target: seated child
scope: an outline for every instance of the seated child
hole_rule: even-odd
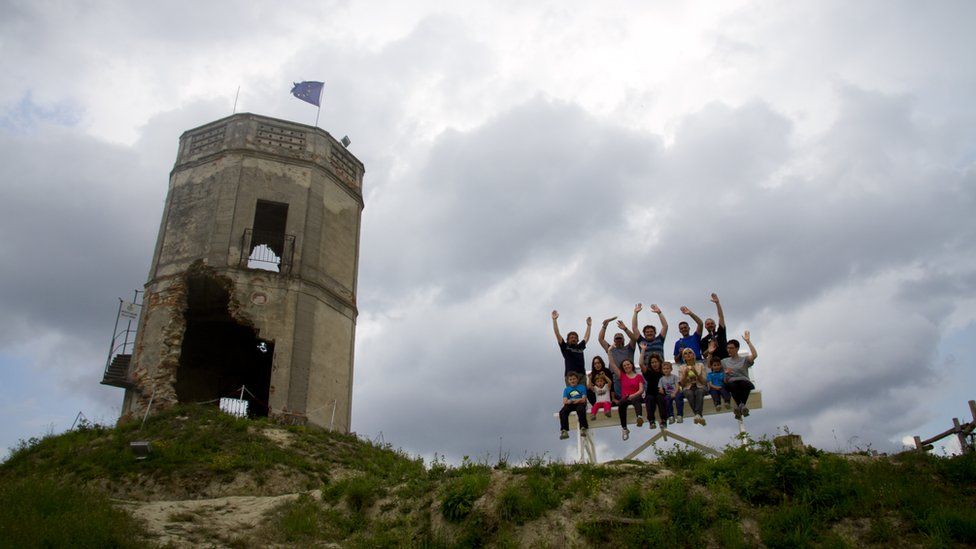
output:
[[[663,395],[665,400],[665,409],[668,416],[668,423],[675,424],[675,417],[673,404],[676,404],[677,410],[677,423],[683,422],[684,402],[683,394],[680,388],[678,376],[672,373],[673,367],[671,362],[664,362],[662,369],[663,374],[659,381],[659,393]]]
[[[602,409],[606,417],[611,417],[611,389],[609,380],[605,375],[599,374],[594,379],[595,384],[592,390],[595,395],[595,402],[591,411],[591,419],[596,419],[598,410]]]
[[[726,410],[731,409],[731,397],[729,392],[725,385],[725,373],[722,368],[721,358],[712,354],[709,359],[709,366],[710,370],[707,376],[707,382],[710,394],[713,400],[716,411],[720,411],[722,401],[724,401]]]
[[[563,392],[563,407],[559,412],[560,430],[560,439],[565,439],[569,437],[568,430],[568,421],[570,413],[575,411],[579,420],[581,436],[586,436],[588,425],[586,414],[586,387],[580,383],[580,375],[576,372],[571,371],[566,374],[566,386]]]

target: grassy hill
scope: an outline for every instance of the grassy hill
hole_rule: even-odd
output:
[[[728,450],[720,459],[679,451],[666,454],[660,463],[618,462],[597,466],[534,462],[517,467],[471,463],[449,468],[438,462],[428,466],[387,446],[313,428],[278,426],[268,422],[239,420],[208,408],[184,407],[152,417],[140,431],[136,423],[115,429],[89,428],[22,443],[0,467],[0,547],[65,546],[80,547],[179,546],[503,547],[596,546],[643,547],[660,544],[679,547],[932,546],[976,545],[976,456],[946,458],[910,453],[892,457],[842,456],[811,450],[776,453],[766,441]],[[127,445],[133,440],[152,440],[153,451],[147,460],[135,461]]]

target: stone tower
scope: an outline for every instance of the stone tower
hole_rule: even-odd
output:
[[[246,113],[234,115],[188,131],[181,136],[145,293],[136,341],[126,376],[123,417],[140,415],[150,404],[153,411],[184,402],[214,402],[221,397],[238,396],[243,385],[252,415],[269,415],[288,422],[313,424],[346,432],[350,427],[355,332],[358,261],[364,165],[328,133],[316,127]]]

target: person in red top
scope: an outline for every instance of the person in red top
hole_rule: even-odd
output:
[[[615,363],[611,360],[611,367],[618,376],[620,381],[621,392],[618,409],[622,430],[622,440],[629,440],[629,431],[627,427],[627,406],[633,406],[636,416],[636,426],[640,428],[643,424],[642,409],[645,379],[636,369],[632,360],[624,359],[618,369]]]

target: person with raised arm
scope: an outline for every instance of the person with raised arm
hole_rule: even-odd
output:
[[[558,311],[553,310],[551,314],[554,333],[565,363],[564,376],[571,371],[576,372],[579,376],[578,380],[584,380],[586,376],[585,368],[584,351],[590,335],[592,321],[591,317],[587,317],[586,322],[586,329],[584,337],[582,341],[579,340],[578,332],[572,331],[567,334],[566,340],[563,339],[558,326],[558,319],[559,315]]]
[[[722,359],[729,357],[727,351],[726,327],[723,308],[719,299],[716,293],[712,293],[710,299],[715,305],[717,310],[718,322],[717,326],[714,319],[708,317],[704,322],[704,327],[708,334],[700,339],[700,349],[708,349],[711,341],[715,341],[717,348],[713,356]]]
[[[648,324],[643,327],[637,341],[638,346],[642,349],[640,364],[642,369],[648,367],[650,356],[655,353],[663,357],[665,353],[664,348],[665,341],[668,329],[668,324],[661,310],[656,304],[652,304],[650,310],[658,315],[661,326],[661,330],[659,335],[655,326]],[[633,326],[634,332],[636,332],[637,320],[637,314],[642,308],[642,304],[638,303],[635,308],[635,312],[633,320]]]
[[[601,330],[598,337],[599,342],[610,358],[611,366],[615,365],[619,369],[624,359],[634,362],[634,355],[636,348],[636,338],[634,332],[626,327],[623,321],[617,320],[617,326],[623,331],[615,334],[612,345],[607,342],[605,338],[608,324],[618,317],[614,316],[603,321]],[[640,309],[639,303],[634,312],[632,319],[632,325],[636,327],[637,319],[637,315]],[[624,332],[628,335],[629,341],[625,346],[624,342]]]
[[[746,405],[750,392],[756,388],[749,378],[749,370],[754,364],[758,354],[751,340],[749,331],[744,331],[743,338],[750,350],[750,356],[739,356],[740,342],[734,339],[728,341],[727,348],[729,357],[722,360],[721,364],[725,372],[725,380],[732,398],[735,403],[734,412],[736,420],[749,415],[749,411]]]
[[[686,348],[692,349],[695,355],[696,360],[701,360],[702,356],[700,344],[703,323],[700,317],[699,317],[686,306],[682,306],[680,310],[684,314],[690,316],[696,323],[696,331],[690,334],[690,325],[685,321],[680,321],[678,327],[682,337],[675,342],[673,354],[675,363],[681,364],[683,362],[682,355],[682,350]]]

